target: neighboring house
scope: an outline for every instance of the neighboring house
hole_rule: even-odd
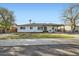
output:
[[[52,32],[63,31],[64,25],[62,24],[58,24],[46,23],[32,23],[30,24],[19,25],[15,26],[17,27],[17,32]]]
[[[70,26],[66,25],[65,26],[65,31],[67,32],[71,32],[72,30]],[[77,25],[75,29],[75,32],[79,32],[79,26]]]

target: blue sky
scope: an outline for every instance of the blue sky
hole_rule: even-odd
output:
[[[29,23],[29,19],[32,19],[32,22],[35,23],[62,23],[61,17],[63,10],[67,8],[68,6],[68,4],[64,3],[66,4],[64,4],[60,3],[62,4],[50,3],[49,4],[43,3],[45,4],[38,3],[40,4],[36,3],[38,4],[30,3],[24,3],[26,4],[22,3],[15,3],[17,4],[13,3],[14,4],[10,3],[3,3],[5,4],[1,3],[3,4],[0,3],[0,7],[3,7],[9,9],[11,11],[13,11],[15,16],[16,16],[15,19],[16,24],[24,24]]]

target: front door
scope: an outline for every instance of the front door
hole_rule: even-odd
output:
[[[47,32],[47,28],[48,27],[44,26],[44,32]]]

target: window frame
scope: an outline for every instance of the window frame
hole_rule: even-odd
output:
[[[37,30],[38,29],[39,30],[43,30],[43,27],[42,26],[38,26]]]
[[[30,30],[34,29],[33,28],[33,26],[30,26]]]
[[[22,30],[26,29],[25,26],[21,26],[20,29]]]

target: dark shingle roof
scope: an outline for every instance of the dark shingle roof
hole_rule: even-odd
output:
[[[47,23],[30,23],[32,24],[28,24],[18,25],[16,26],[31,26],[29,25],[34,26],[63,26],[63,24],[59,24]]]

